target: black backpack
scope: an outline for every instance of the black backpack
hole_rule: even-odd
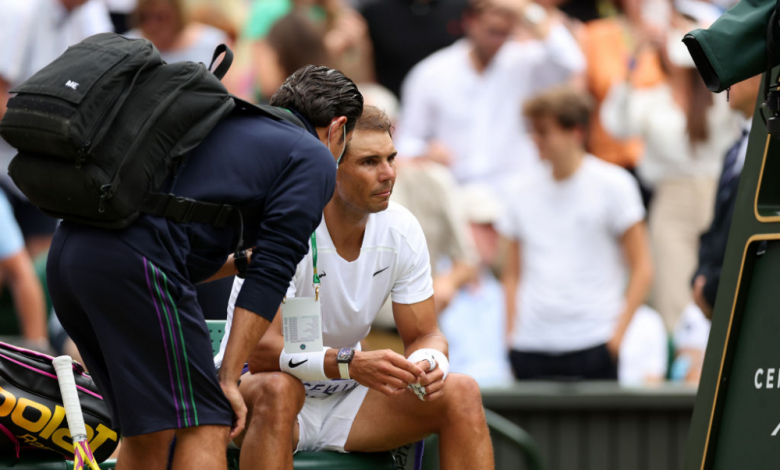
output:
[[[203,63],[185,62],[166,64],[152,43],[144,39],[129,39],[111,32],[92,36],[71,47],[61,56],[11,92],[17,94],[8,101],[7,110],[0,124],[0,135],[19,152],[9,165],[9,174],[17,186],[34,205],[53,217],[107,229],[123,228],[135,221],[142,212],[163,216],[180,223],[199,222],[221,227],[241,216],[238,208],[217,202],[204,202],[156,192],[171,173],[175,172],[189,151],[198,145],[221,119],[233,112],[257,113],[305,127],[292,113],[268,106],[255,106],[230,95],[220,81],[232,63],[232,53],[224,44],[216,48],[211,66],[223,51],[226,56],[213,73]]]

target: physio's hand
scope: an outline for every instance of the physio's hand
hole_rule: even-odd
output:
[[[349,367],[350,377],[362,385],[389,396],[399,395],[405,391],[408,384],[415,383],[426,375],[423,369],[407,360],[401,355],[391,350],[379,350],[377,351],[357,351]]]
[[[420,379],[420,383],[425,389],[426,394],[424,398],[425,401],[435,401],[443,396],[444,373],[438,366],[432,371],[427,372],[430,366],[427,360],[423,360],[415,364],[425,371],[425,376]]]
[[[220,383],[222,390],[229,402],[235,415],[235,420],[231,428],[229,438],[231,441],[241,433],[245,425],[247,410],[243,397],[238,388],[237,384],[232,384]]]

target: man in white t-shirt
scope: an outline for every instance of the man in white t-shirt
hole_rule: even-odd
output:
[[[625,170],[586,154],[584,145],[592,103],[588,96],[570,88],[559,88],[545,93],[525,104],[524,113],[531,124],[531,133],[547,170],[534,179],[517,184],[507,197],[509,214],[498,229],[512,241],[503,277],[507,302],[508,340],[513,371],[518,379],[556,378],[617,379],[617,358],[623,336],[635,310],[645,301],[652,280],[652,265],[644,221],[645,213],[637,184]]]
[[[586,62],[576,41],[564,24],[563,15],[554,8],[542,8],[539,3],[517,0],[471,0],[462,20],[466,37],[424,59],[411,70],[404,81],[401,95],[402,102],[397,143],[401,157],[427,157],[448,165],[459,183],[503,184],[507,176],[525,174],[538,169],[538,158],[518,109],[522,102],[548,87],[566,82],[585,70]]]
[[[315,232],[310,252],[300,263],[286,297],[315,297],[314,276],[319,275],[324,350],[320,353],[286,353],[280,314],[252,353],[240,387],[248,408],[248,421],[245,431],[234,442],[242,448],[240,465],[242,469],[292,469],[292,452],[305,451],[371,452],[389,450],[415,442],[432,433],[439,433],[442,467],[478,469],[493,468],[492,447],[476,382],[468,376],[453,374],[448,377],[447,342],[437,327],[427,246],[420,225],[408,210],[389,201],[395,178],[395,149],[392,142],[390,122],[379,109],[366,106],[339,167],[335,194],[324,210],[322,223]],[[392,296],[394,318],[408,358],[389,350],[361,351],[360,342],[368,333],[373,320],[388,296]],[[233,299],[241,286],[237,279],[227,314],[231,320]],[[230,344],[227,336],[215,361],[219,364],[223,352]],[[416,393],[407,386],[419,383]]]

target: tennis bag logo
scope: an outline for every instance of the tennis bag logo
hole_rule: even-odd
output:
[[[0,453],[13,452],[18,457],[28,449],[44,449],[53,451],[73,459],[73,446],[61,398],[58,384],[50,356],[0,343]],[[109,412],[90,377],[84,373],[80,365],[74,365],[74,374],[82,408],[90,447],[97,461],[102,461],[108,458],[115,449],[119,438],[117,431],[111,428]]]

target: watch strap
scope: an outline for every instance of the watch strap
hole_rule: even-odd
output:
[[[234,255],[234,264],[238,273],[237,272],[237,277],[244,279],[247,273],[248,267],[248,259],[247,255],[246,250],[239,250]]]
[[[338,365],[341,379],[351,379],[351,378],[349,374],[349,363],[339,363]]]

